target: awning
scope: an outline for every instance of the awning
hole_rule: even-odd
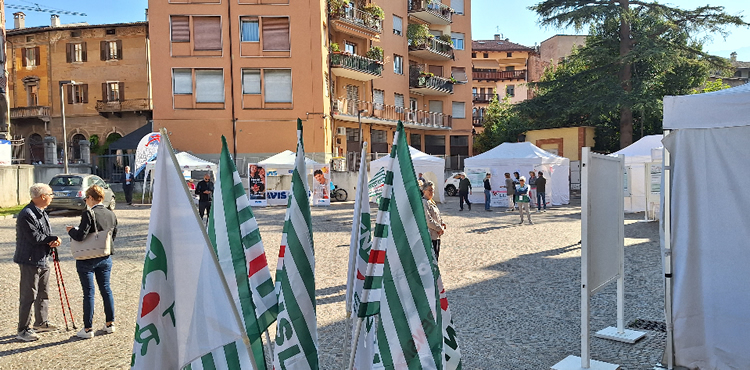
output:
[[[152,123],[150,122],[141,127],[119,139],[110,144],[109,147],[110,150],[118,150],[137,149],[138,144],[141,139],[146,135],[152,132]]]
[[[478,69],[499,69],[499,63],[495,60],[485,60],[481,61],[472,61],[473,67],[473,68]]]

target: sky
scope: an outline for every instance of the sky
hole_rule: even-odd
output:
[[[576,34],[575,30],[569,29],[541,28],[537,23],[538,17],[528,7],[542,0],[472,0],[472,38],[476,40],[481,39],[491,39],[497,32],[513,42],[532,47],[557,34]],[[41,0],[37,4],[43,8],[47,7],[75,12],[86,13],[87,17],[60,14],[61,23],[87,22],[93,24],[134,22],[145,20],[145,10],[148,4],[148,0]],[[713,35],[713,40],[704,46],[706,50],[715,55],[726,57],[733,51],[738,52],[738,60],[750,62],[750,29],[746,28],[731,27],[726,29],[731,33],[725,40],[718,34]],[[675,4],[684,9],[693,8],[707,4],[724,6],[727,13],[735,15],[743,15],[746,21],[750,22],[750,0],[666,0],[662,3],[674,6]],[[49,25],[50,13],[23,10],[26,15],[26,27]],[[34,6],[34,2],[26,0],[6,0],[6,28],[13,28],[13,14],[18,9],[11,9],[8,5]]]

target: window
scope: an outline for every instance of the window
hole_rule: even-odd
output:
[[[30,48],[24,48],[23,56],[22,61],[22,66],[26,67],[37,66],[40,64],[40,51],[39,47],[34,47]]]
[[[175,95],[184,94],[192,94],[193,91],[192,86],[192,69],[173,69],[173,92]]]
[[[452,157],[457,155],[462,156],[468,156],[469,139],[468,135],[459,135],[453,136],[453,134],[450,138],[450,147],[451,145],[450,151]],[[463,168],[463,163],[460,162],[459,168]],[[464,161],[458,160],[462,162]]]
[[[288,17],[264,17],[262,21],[263,43],[263,50],[268,51],[290,51],[290,23]]]
[[[415,134],[411,133],[413,134],[409,134],[409,145],[417,149],[421,149],[421,135],[419,134]]]
[[[33,35],[31,36],[26,36],[26,42],[32,42],[34,41],[34,37]]]
[[[454,11],[455,14],[459,14],[463,15],[464,13],[464,0],[451,0],[450,5],[450,6]]]
[[[224,81],[223,70],[219,69],[199,69],[195,71],[195,79],[196,103],[224,103]]]
[[[483,53],[483,57],[485,58],[489,58],[489,54],[487,53]]]
[[[509,58],[511,58],[513,53],[511,52],[507,52],[506,56]]]
[[[375,110],[382,110],[384,107],[384,92],[383,90],[379,90],[375,89],[377,90],[373,90],[373,103],[374,101],[373,108]]]
[[[396,93],[395,92],[394,96],[396,111],[400,113],[404,111],[405,105],[404,95]]]
[[[477,57],[477,53],[476,52],[472,52],[471,55],[472,58],[476,58]]]
[[[70,36],[70,37],[74,38],[81,37],[81,31],[71,31]]]
[[[260,42],[259,27],[259,21],[257,17],[243,17],[241,20],[241,42]]]
[[[506,88],[506,95],[512,97],[516,96],[515,95],[515,86],[513,85],[507,85]]]
[[[403,57],[398,55],[394,55],[394,73],[403,75]]]
[[[445,155],[445,136],[439,135],[424,135],[425,147],[425,153],[432,155]]]
[[[122,50],[122,41],[119,40],[115,41],[100,41],[100,58],[102,61],[113,60],[119,60],[123,59]]]
[[[84,43],[70,43],[66,44],[66,60],[68,63],[77,62],[83,62],[87,61],[87,51],[86,49],[87,43],[83,42]]]
[[[292,103],[292,87],[291,70],[287,69],[268,69],[264,71],[264,83],[265,103]]]
[[[102,90],[103,101],[107,102],[108,101],[124,101],[124,82],[107,82],[102,84]]]
[[[513,71],[515,70],[515,66],[506,66],[505,71]]]
[[[345,52],[348,53],[356,55],[357,53],[357,48],[356,44],[351,43],[347,41],[346,43],[345,41]]]
[[[395,35],[402,36],[403,32],[403,22],[402,18],[395,15],[393,15],[393,32]]]
[[[452,102],[452,114],[453,118],[465,118],[465,102]]]
[[[116,34],[116,30],[114,29],[107,29],[106,31],[106,35],[114,35]]]
[[[75,85],[68,84],[66,86],[67,100],[66,98],[68,104],[83,104],[88,103],[88,84],[73,84]]]
[[[261,94],[261,90],[260,69],[242,69],[242,82],[243,94]]]
[[[374,128],[371,132],[371,138],[370,153],[388,153],[387,135],[387,131],[383,130],[376,130]]]
[[[189,16],[170,16],[171,23],[171,42],[190,42]]]
[[[451,37],[454,47],[455,50],[464,50],[464,37],[465,37],[463,33],[453,33],[452,32]]]
[[[430,100],[429,103],[429,112],[438,113],[443,113],[443,102],[438,100]]]
[[[193,17],[193,26],[194,50],[199,51],[205,51],[222,50],[222,40],[221,17],[215,16],[199,16],[197,17]]]

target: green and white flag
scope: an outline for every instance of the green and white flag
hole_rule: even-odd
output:
[[[460,369],[460,353],[455,342],[455,330],[443,322],[451,314],[441,308],[441,295],[442,287],[439,270],[433,254],[422,201],[404,132],[403,124],[399,122],[390,156],[392,163],[386,172],[383,196],[379,205],[378,222],[375,226],[374,237],[385,244],[385,263],[383,277],[383,296],[380,307],[380,323],[377,334],[377,339],[385,369]],[[449,351],[452,357],[448,362],[446,348],[449,343],[455,345],[456,351]],[[446,328],[451,328],[451,338],[445,338]]]
[[[162,142],[158,150],[158,160],[154,171],[158,174],[154,182],[153,205],[151,211],[138,312],[131,363],[132,369],[178,369],[191,366],[195,361],[207,367],[213,364],[220,368],[239,368],[250,364],[250,355],[245,344],[246,336],[239,316],[212,249],[211,245],[196,211],[166,133],[162,130]]]
[[[315,269],[310,207],[306,182],[307,174],[305,162],[301,120],[297,120],[298,141],[295,165],[292,178],[292,189],[287,208],[276,274],[276,291],[278,298],[277,332],[275,342],[273,363],[275,369],[313,370],[319,368],[314,269]]]
[[[275,321],[277,313],[277,300],[259,229],[241,180],[227,147],[226,139],[222,135],[222,150],[213,195],[213,205],[209,221],[208,234],[237,309],[241,317],[250,342],[256,369],[266,369],[265,355],[263,350],[262,333]]]

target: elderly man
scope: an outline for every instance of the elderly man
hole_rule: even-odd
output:
[[[34,341],[40,339],[36,332],[52,331],[58,328],[48,321],[48,307],[49,257],[52,253],[52,249],[58,247],[61,243],[60,238],[52,235],[49,219],[44,209],[51,203],[53,195],[52,189],[46,183],[36,183],[30,187],[31,202],[18,214],[16,225],[16,248],[13,261],[20,266],[20,291],[18,332],[17,339],[23,341]],[[34,326],[30,328],[32,303],[34,307]]]
[[[122,174],[121,181],[125,195],[125,198],[128,205],[132,205],[132,198],[134,186],[134,175],[129,171],[131,170],[129,166],[125,166],[124,171],[126,171]]]

